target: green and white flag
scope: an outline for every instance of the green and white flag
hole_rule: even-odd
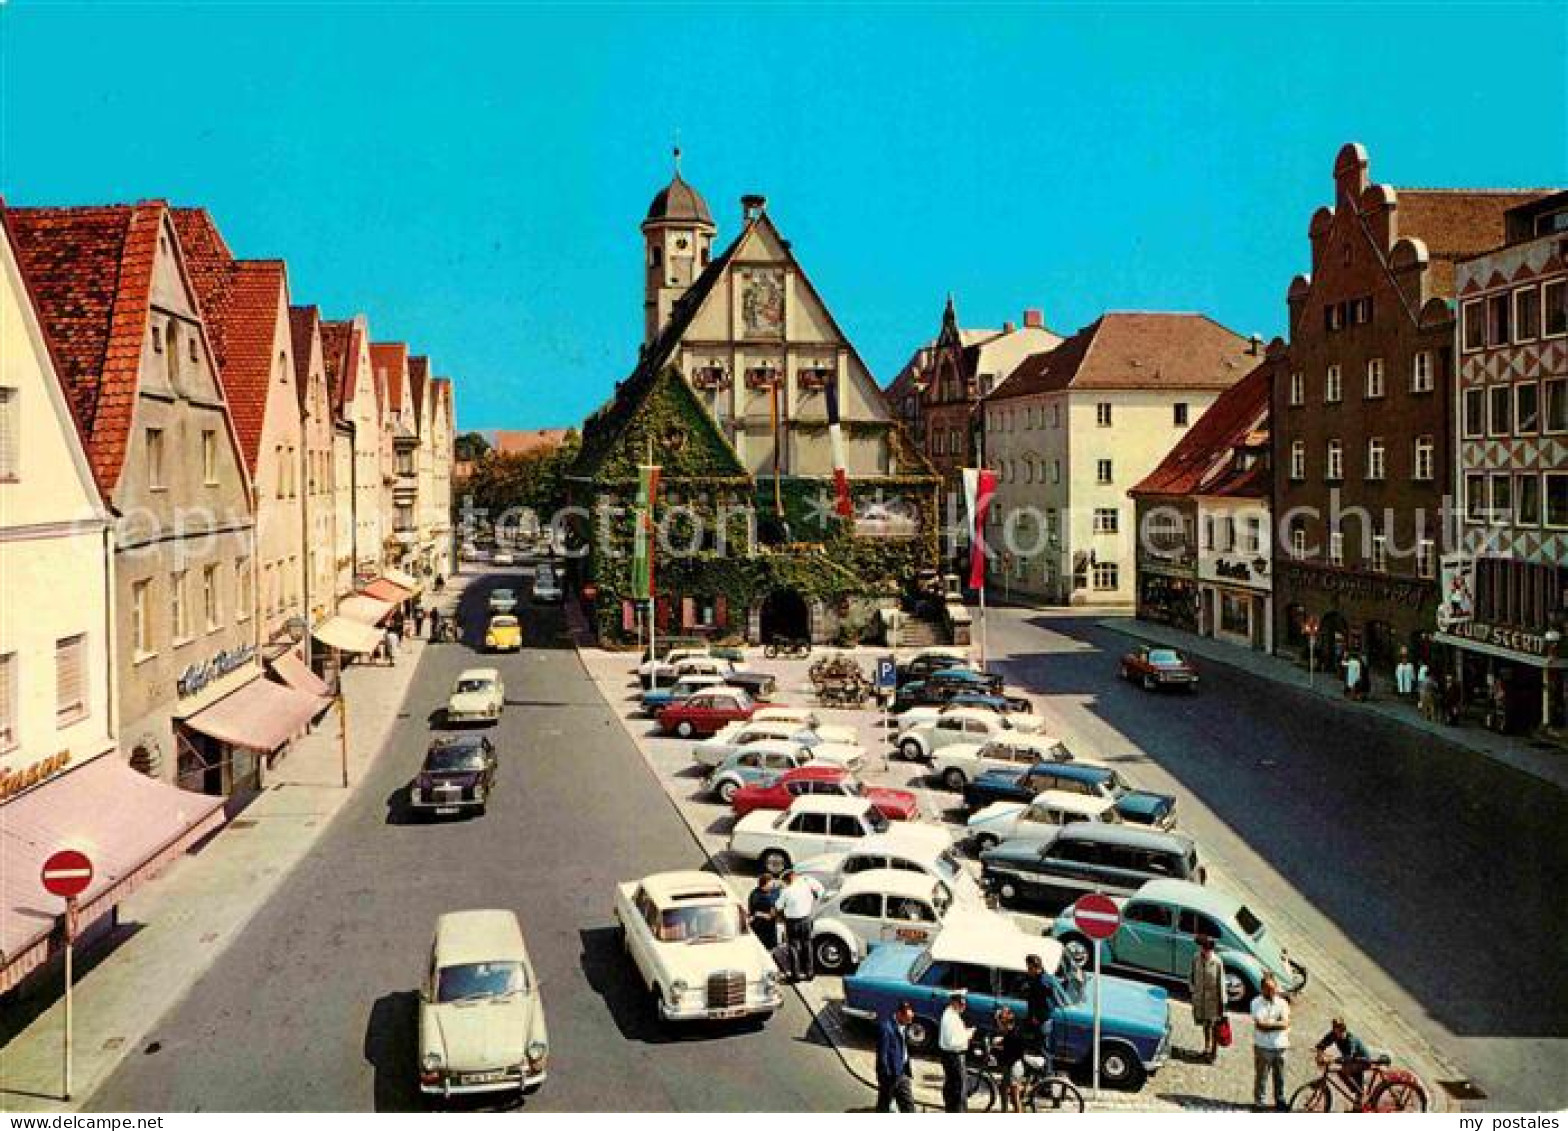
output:
[[[652,598],[654,583],[654,532],[653,513],[661,469],[658,465],[644,465],[639,467],[639,487],[635,512],[634,553],[632,572],[633,598],[640,600]]]

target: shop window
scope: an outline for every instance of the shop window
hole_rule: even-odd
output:
[[[1224,592],[1220,593],[1220,628],[1222,632],[1235,636],[1249,636],[1251,631],[1250,614],[1250,599],[1246,596]]]

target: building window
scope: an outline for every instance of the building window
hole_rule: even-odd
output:
[[[1115,508],[1095,508],[1093,516],[1093,531],[1098,534],[1117,534],[1119,529],[1119,511]]]
[[[218,581],[218,565],[213,564],[205,567],[203,571],[203,600],[204,622],[208,632],[214,631],[221,626]]]
[[[1422,436],[1415,439],[1412,478],[1417,481],[1431,481],[1434,476],[1435,442],[1431,436]]]
[[[15,652],[0,654],[0,753],[8,752],[18,745],[17,715],[18,711],[18,662]]]
[[[236,596],[235,618],[237,622],[249,619],[253,601],[252,579],[250,561],[246,558],[237,558],[235,562]]]
[[[1052,428],[1059,428],[1061,423],[1060,408],[1060,404],[1054,404],[1051,406],[1052,412]]]
[[[170,321],[165,330],[166,338],[165,361],[165,368],[166,376],[171,388],[177,387],[179,379],[180,357],[180,334],[176,322]]]
[[[1116,562],[1096,562],[1093,566],[1093,588],[1098,591],[1111,591],[1119,588],[1119,568]]]
[[[162,329],[157,325],[151,326],[151,335],[152,345],[154,352],[160,354],[164,352],[164,343]]]
[[[1342,399],[1342,377],[1340,365],[1332,365],[1328,367],[1325,388],[1325,403],[1339,403]]]
[[[1216,519],[1212,516],[1205,516],[1203,520],[1203,549],[1211,551],[1217,549],[1216,530]]]
[[[1052,462],[1052,484],[1060,484],[1061,480],[1061,461],[1057,459]]]
[[[1101,459],[1097,461],[1097,484],[1106,485],[1113,483],[1112,466],[1112,461],[1108,459]]]
[[[1110,427],[1112,424],[1112,405],[1107,402],[1099,402],[1096,406],[1096,421],[1098,426],[1103,427]]]
[[[1541,520],[1540,505],[1540,480],[1534,473],[1517,474],[1514,479],[1515,509],[1514,520],[1516,525],[1538,526]]]
[[[1288,403],[1292,406],[1299,406],[1304,404],[1304,377],[1300,371],[1289,374]]]
[[[1418,576],[1424,579],[1433,579],[1436,574],[1435,568],[1436,562],[1435,544],[1433,540],[1424,538],[1419,540],[1417,544],[1416,563]]]
[[[1505,293],[1491,296],[1487,301],[1487,344],[1491,347],[1506,345],[1511,341],[1511,323],[1512,305],[1510,295]]]
[[[146,442],[147,482],[149,489],[160,490],[166,487],[164,460],[164,433],[162,429],[148,428],[146,432]]]
[[[83,633],[57,640],[55,653],[56,675],[56,726],[61,727],[71,725],[87,716],[87,665],[86,661],[87,639]]]
[[[1543,391],[1545,404],[1544,423],[1543,431],[1547,433],[1557,433],[1568,431],[1568,378],[1557,378],[1543,382]]]
[[[1472,300],[1463,305],[1463,349],[1467,352],[1474,352],[1485,347],[1485,310],[1481,300]]]
[[[1306,531],[1298,522],[1290,529],[1290,549],[1291,557],[1295,560],[1303,560],[1306,555]]]
[[[1026,429],[1032,429],[1036,427],[1037,415],[1037,406],[1032,405],[1028,407],[1026,417]]]
[[[1351,304],[1351,320],[1356,324],[1367,324],[1372,321],[1373,311],[1373,298],[1368,296],[1353,300]]]
[[[1242,521],[1242,536],[1239,548],[1243,554],[1256,554],[1260,552],[1262,547],[1263,527],[1263,519],[1253,516],[1247,516]]]
[[[1325,477],[1327,481],[1339,481],[1343,479],[1343,445],[1339,439],[1328,440],[1327,449],[1327,457]]]
[[[0,482],[16,482],[19,476],[20,413],[19,389],[12,387],[0,387]]]
[[[1325,306],[1324,311],[1325,329],[1330,332],[1338,331],[1344,327],[1346,311],[1344,303],[1332,303]]]
[[[1411,388],[1412,392],[1430,392],[1434,387],[1434,380],[1433,359],[1430,351],[1420,351],[1414,355]]]
[[[1553,471],[1544,473],[1545,511],[1545,525],[1554,528],[1568,528],[1568,472]]]
[[[1490,475],[1491,498],[1490,503],[1490,519],[1493,524],[1505,524],[1511,522],[1513,513],[1512,478],[1508,473]]]
[[[943,455],[943,443],[944,433],[939,429],[933,431],[932,440],[932,455]]]
[[[1365,385],[1365,398],[1370,399],[1379,399],[1385,395],[1385,370],[1383,358],[1375,358],[1368,361],[1366,370]]]
[[[1486,478],[1485,474],[1472,472],[1465,475],[1465,503],[1467,520],[1479,523],[1485,521],[1487,507],[1486,488]]]
[[[1306,446],[1304,441],[1296,440],[1292,442],[1290,454],[1290,478],[1294,481],[1303,481],[1306,474]]]
[[[187,576],[185,571],[176,571],[171,576],[171,628],[173,640],[177,644],[187,641],[190,635],[189,614],[186,589],[187,585]]]
[[[1336,529],[1329,534],[1329,560],[1331,565],[1338,567],[1344,565],[1343,534]]]
[[[1516,433],[1521,435],[1534,434],[1539,430],[1539,386],[1532,382],[1515,385],[1514,425]]]
[[[1387,539],[1385,535],[1377,534],[1372,537],[1371,544],[1371,552],[1369,562],[1370,569],[1374,572],[1387,572]]]
[[[953,428],[949,430],[948,443],[949,454],[954,455],[961,455],[964,451],[960,441],[960,434],[958,429]]]
[[[1187,402],[1175,402],[1173,405],[1173,425],[1177,427],[1186,427],[1189,422],[1189,406]]]
[[[1054,507],[1046,511],[1046,540],[1048,545],[1055,546],[1059,544],[1059,535],[1058,512]]]
[[[1560,336],[1568,333],[1568,281],[1559,280],[1544,284],[1542,292],[1542,306],[1543,336]]]
[[[1385,442],[1379,438],[1373,438],[1368,441],[1367,452],[1367,462],[1365,472],[1365,478],[1370,481],[1382,481],[1385,477],[1386,465],[1385,452]]]
[[[131,633],[133,649],[133,659],[138,661],[153,654],[151,642],[148,604],[150,581],[145,580],[132,583],[131,588]]]
[[[1032,457],[1026,456],[1024,461],[1025,471],[1025,483],[1034,483],[1035,471],[1034,462]]]
[[[217,461],[217,436],[214,430],[203,430],[201,443],[203,479],[205,485],[214,486],[218,484]]]
[[[1530,341],[1538,337],[1540,328],[1540,293],[1534,286],[1514,291],[1514,332],[1516,341]]]
[[[1511,387],[1506,385],[1491,386],[1488,391],[1490,404],[1488,434],[1492,436],[1508,436],[1512,430],[1511,424],[1512,394]]]

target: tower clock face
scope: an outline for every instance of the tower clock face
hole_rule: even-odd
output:
[[[693,254],[690,235],[686,234],[673,234],[668,239],[669,249],[668,253],[672,259],[676,257],[689,258]]]

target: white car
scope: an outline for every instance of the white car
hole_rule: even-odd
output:
[[[514,554],[508,550],[496,550],[492,555],[491,560],[491,564],[497,566],[510,567],[516,565],[516,559]]]
[[[757,936],[750,930],[745,904],[728,888],[721,877],[702,871],[659,873],[617,886],[614,912],[628,951],[645,985],[654,996],[662,1020],[712,1020],[771,1014],[783,1003],[777,967]]]
[[[1011,932],[1018,929],[1005,915],[959,902],[946,882],[915,871],[884,869],[859,872],[846,879],[837,891],[823,900],[812,919],[813,943],[817,967],[828,974],[843,974],[860,963],[872,947],[885,943],[923,945],[930,942],[954,915],[992,931]]]
[[[976,854],[1006,841],[1023,839],[1038,840],[1049,838],[1060,826],[1080,821],[1121,823],[1114,798],[1053,790],[1041,792],[1029,803],[997,801],[979,810],[968,818],[967,827]]]
[[[539,988],[516,915],[508,910],[473,910],[443,914],[438,920],[419,1006],[419,1088],[422,1093],[436,1097],[507,1091],[533,1091],[547,1079],[549,1040]]]
[[[728,727],[711,737],[695,744],[692,749],[693,760],[706,769],[714,769],[734,754],[757,743],[790,743],[811,751],[814,759],[836,763],[857,772],[864,763],[865,750],[858,745],[825,741],[818,732],[800,728],[788,723],[755,723],[747,721],[744,725]]]
[[[869,800],[859,797],[819,794],[810,794],[796,798],[787,810],[757,810],[740,819],[733,827],[729,841],[729,853],[742,859],[757,861],[764,870],[778,875],[787,870],[793,861],[847,849],[866,837],[887,831],[890,823]]]
[[[1043,721],[1032,715],[1014,716],[974,707],[914,708],[903,717],[893,743],[900,755],[910,761],[927,761],[944,747],[961,744],[981,744],[993,738],[1042,733]]]
[[[857,745],[858,733],[852,725],[822,724],[814,713],[802,708],[788,707],[759,706],[749,720],[729,724],[718,733],[722,736],[727,732],[739,731],[748,727],[765,725],[786,728],[792,734],[804,731],[813,733],[819,741],[845,745]]]
[[[916,872],[944,883],[959,902],[976,907],[985,907],[984,894],[977,881],[964,867],[954,847],[950,833],[941,825],[896,822],[885,832],[864,839],[845,851],[828,853],[795,862],[795,871],[816,881],[828,893],[834,892],[851,877],[861,872],[888,869]]]
[[[498,670],[494,668],[465,669],[458,677],[448,701],[444,718],[447,724],[496,722],[502,713],[505,700],[505,687]]]
[[[1065,762],[1073,760],[1072,754],[1061,741],[1051,736],[1014,733],[1006,737],[993,739],[982,744],[959,744],[940,748],[933,758],[929,776],[947,789],[958,791],[980,774],[993,770],[1021,770],[1042,762]]]
[[[728,664],[722,672],[749,670],[745,664],[719,660],[711,655],[706,647],[682,647],[673,649],[655,659],[642,662],[637,669],[639,680],[645,688],[656,678],[660,684],[667,684],[673,680],[678,665],[689,660],[703,660],[716,664]],[[715,671],[722,671],[715,666]]]

